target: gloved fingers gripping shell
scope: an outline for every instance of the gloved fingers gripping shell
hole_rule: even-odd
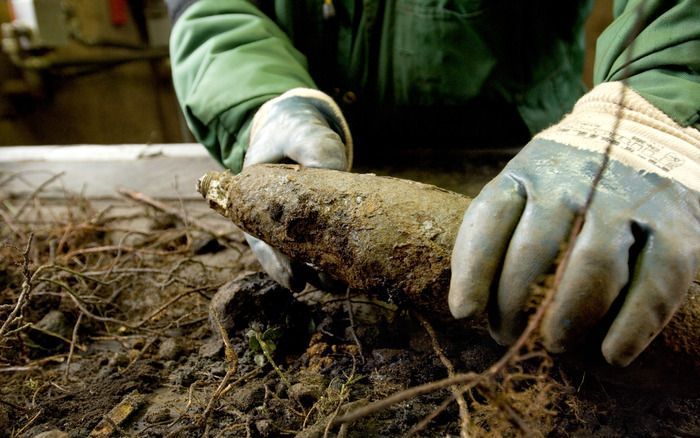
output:
[[[265,103],[257,112],[252,123],[249,145],[244,162],[244,167],[256,164],[291,161],[307,167],[324,168],[349,171],[352,167],[353,145],[349,128],[339,108],[330,97],[320,91],[308,89],[294,89]]]
[[[519,336],[526,323],[531,283],[549,270],[559,250],[569,234],[575,214],[585,202],[594,177],[600,167],[615,117],[621,115],[610,162],[585,217],[584,226],[575,243],[559,289],[542,323],[541,332],[545,346],[555,352],[565,350],[605,321],[612,321],[602,345],[602,352],[608,362],[623,365],[630,363],[665,325],[681,302],[700,264],[700,134],[692,128],[682,128],[629,89],[624,90],[627,97],[620,99],[621,84],[605,84],[582,98],[572,114],[561,123],[533,139],[478,196],[465,214],[453,251],[449,305],[454,317],[467,317],[488,308],[491,333],[500,343],[511,343]]]
[[[672,236],[674,230],[665,230],[665,233],[653,233],[647,237],[644,248],[640,252],[632,276],[631,286],[627,292],[625,299],[615,319],[603,340],[602,349],[603,355],[610,363],[622,366],[626,366],[643,351],[668,322],[682,302],[687,286],[692,281],[698,266],[698,236]]]
[[[249,234],[245,234],[246,241],[256,256],[264,271],[274,280],[286,288],[294,292],[298,292],[304,289],[306,282],[316,287],[329,292],[339,293],[345,290],[346,285],[327,274],[317,270],[311,266],[293,261],[273,247],[261,240]]]
[[[494,306],[500,310],[492,313],[490,321],[491,334],[500,344],[509,344],[515,341],[521,330],[526,324],[527,315],[525,311],[530,297],[531,285],[544,275],[550,271],[560,251],[561,243],[568,237],[575,213],[575,209],[557,199],[552,200],[544,193],[544,199],[532,199],[536,194],[531,194],[508,245],[508,248],[501,271]]]
[[[583,228],[576,240],[570,254],[568,264],[554,299],[543,320],[541,330],[545,347],[552,352],[561,352],[567,350],[573,342],[582,338],[602,320],[619,294],[630,280],[628,264],[630,247],[635,242],[628,221],[615,221],[606,224],[606,217],[597,217],[590,213],[585,219]],[[607,209],[614,204],[608,204]]]
[[[525,193],[520,183],[512,178],[506,177],[492,180],[471,203],[464,217],[458,233],[452,255],[451,281],[448,302],[451,313],[456,318],[467,318],[483,312],[486,308],[492,281],[497,274],[507,249],[508,240],[490,238],[490,236],[510,236],[517,225],[525,204]]]
[[[256,114],[252,123],[249,146],[244,161],[244,167],[264,163],[294,162],[306,167],[323,168],[348,171],[352,164],[352,140],[348,126],[339,109],[330,97],[319,91],[308,89],[294,89],[265,103]],[[266,272],[276,281],[290,290],[297,291],[303,289],[307,282],[323,288],[335,288],[336,285],[320,273],[305,265],[294,262],[274,248],[254,236],[246,235],[246,240]]]
[[[297,292],[303,289],[306,283],[301,268],[292,264],[289,258],[261,240],[249,234],[245,234],[246,241],[260,263],[264,271],[275,281],[289,290]]]

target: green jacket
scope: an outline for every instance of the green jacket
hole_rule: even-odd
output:
[[[370,135],[398,131],[413,126],[438,133],[454,129],[481,130],[480,120],[508,120],[511,109],[532,134],[558,121],[585,91],[580,79],[583,59],[583,23],[590,8],[590,0],[563,1],[559,0],[333,0],[336,16],[326,19],[322,12],[323,0],[169,0],[172,12],[178,16],[171,37],[171,60],[175,88],[190,129],[218,161],[236,172],[240,170],[247,145],[247,134],[253,114],[264,102],[294,87],[319,88],[334,97],[345,111],[354,133],[364,128]],[[616,19],[598,41],[594,80],[598,82],[619,80],[629,72],[629,85],[682,125],[700,124],[700,0],[617,0],[614,11]],[[638,31],[630,56],[626,42]],[[495,136],[505,129],[487,128]],[[642,2],[645,10],[636,11]]]

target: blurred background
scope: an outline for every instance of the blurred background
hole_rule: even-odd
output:
[[[167,48],[170,28],[166,7],[162,0],[0,0],[0,21],[2,25],[2,52],[0,56],[0,145],[147,143],[183,142],[191,140],[181,120],[171,82]]]
[[[178,109],[170,77],[168,54],[169,21],[163,0],[0,0],[0,22],[2,26],[2,51],[0,55],[0,146],[25,145],[150,143],[179,143],[192,141]],[[597,0],[587,24],[587,56],[584,80],[590,86],[596,37],[611,20],[611,0]]]

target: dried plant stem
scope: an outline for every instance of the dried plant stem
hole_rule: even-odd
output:
[[[433,327],[427,319],[419,311],[412,311],[413,315],[420,323],[430,337],[432,346],[435,353],[448,371],[448,376],[452,377],[456,374],[454,366],[444,352],[440,344],[436,333]],[[450,388],[454,398],[458,404],[460,419],[460,438],[469,438],[469,433],[470,417],[466,401],[459,386],[455,385]]]
[[[81,312],[90,318],[102,322],[106,322],[121,325],[131,329],[137,329],[136,325],[124,320],[108,317],[103,317],[95,314],[85,307],[78,294],[69,286],[63,282],[55,280],[51,278],[42,278],[38,280],[53,284],[61,288],[68,293],[68,295]]]
[[[335,420],[349,395],[350,389],[350,385],[355,382],[356,363],[353,355],[353,364],[352,369],[350,374],[346,380],[341,387],[336,408],[328,420],[324,429],[323,438],[327,438],[329,435],[331,429],[335,423]]]
[[[19,411],[24,412],[27,410],[26,408],[7,401],[2,399],[0,399],[0,404],[6,405],[7,406],[11,408]]]
[[[140,192],[124,189],[119,189],[118,192],[124,196],[135,201],[149,206],[165,213],[176,217],[185,224],[192,226],[213,236],[219,238],[225,237],[225,233],[223,233],[219,230],[206,224],[189,217],[182,211],[180,211],[146,195]]]
[[[120,371],[120,374],[125,374],[136,362],[140,360],[143,356],[153,345],[157,339],[156,337],[153,337],[147,341],[144,345],[138,352],[130,361],[124,369]]]
[[[222,397],[240,384],[246,381],[251,378],[257,376],[261,372],[262,368],[256,368],[227,385],[221,392],[220,395]]]
[[[192,405],[193,401],[193,393],[194,389],[199,382],[199,379],[190,385],[188,389],[188,397],[187,402],[184,408],[177,418],[170,422],[167,427],[171,428],[181,420],[186,414]],[[188,427],[192,427],[192,425],[185,425],[166,435],[166,438],[172,437],[176,435],[181,431]]]
[[[10,216],[4,209],[0,209],[0,216],[7,225],[10,230],[21,240],[25,240],[24,234],[19,230]]]
[[[184,253],[184,250],[176,251],[155,250],[146,248],[138,248],[130,246],[110,245],[105,245],[105,246],[77,249],[66,254],[65,258],[69,259],[78,255],[82,255],[116,251],[120,254],[123,252],[132,252],[157,255],[171,255],[179,253]]]
[[[506,402],[502,400],[494,394],[492,389],[487,385],[480,385],[479,390],[489,401],[500,409],[503,414],[505,414],[506,418],[522,432],[523,436],[534,436],[534,433],[524,420],[520,414],[516,412],[516,410]]]
[[[238,367],[238,357],[233,347],[227,332],[216,313],[212,313],[213,318],[224,344],[226,361],[228,365],[228,368],[226,373],[219,385],[212,395],[202,415],[200,422],[205,427],[204,436],[208,435],[208,420],[218,400],[227,388],[230,379],[236,374]]]
[[[363,353],[363,349],[362,344],[357,335],[355,330],[354,311],[353,313],[352,303],[350,300],[350,289],[349,286],[346,290],[345,301],[346,306],[350,324],[349,327],[351,335],[355,343],[358,348],[358,351],[362,364],[365,364],[366,360]]]
[[[454,376],[412,387],[402,391],[397,392],[383,399],[374,402],[350,412],[337,418],[335,424],[351,422],[363,417],[380,411],[400,402],[458,384],[465,384],[465,390],[476,386],[480,377],[477,373],[470,372],[455,374]]]
[[[43,412],[43,410],[41,409],[35,413],[19,430],[14,433],[14,436],[22,436],[23,433],[31,427],[31,426]]]
[[[406,434],[407,437],[411,437],[414,436],[425,429],[438,415],[448,408],[453,401],[454,397],[451,396],[446,399],[435,409],[428,415],[410,429]]]
[[[55,174],[43,182],[27,197],[22,205],[18,209],[14,214],[15,218],[17,220],[35,199],[41,191],[53,182],[64,175],[66,172],[61,172],[56,174]]]
[[[183,298],[194,293],[198,293],[206,290],[217,289],[223,284],[216,285],[212,285],[195,288],[184,291],[166,302],[138,323],[134,325],[134,328],[139,328],[160,314],[168,308],[173,304]]]
[[[271,365],[282,381],[288,388],[291,387],[291,384],[283,372],[279,367],[272,356],[272,352],[266,341],[262,337],[256,330],[254,335],[256,340],[260,346],[264,356]]]
[[[21,327],[22,331],[25,328],[30,328],[33,330],[37,331],[54,338],[60,340],[66,344],[70,345],[72,341],[61,335],[51,331],[42,328],[32,323],[27,323],[27,325]],[[75,348],[76,348],[83,352],[87,351],[87,347],[79,344],[75,344]],[[17,329],[5,333],[8,336],[12,334],[12,333],[17,331]]]
[[[16,318],[25,304],[32,289],[32,277],[29,270],[29,255],[34,236],[32,232],[29,236],[23,255],[23,260],[22,271],[24,279],[22,285],[20,294],[13,309],[3,324],[0,328],[0,337],[1,339],[8,329],[10,325],[14,323]]]
[[[77,336],[81,321],[82,321],[83,313],[79,313],[79,314],[73,329],[69,352],[68,354],[64,376],[64,380],[66,383],[69,379],[70,369],[75,347],[77,343]]]

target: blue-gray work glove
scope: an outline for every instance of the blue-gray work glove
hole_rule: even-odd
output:
[[[257,111],[252,123],[249,143],[244,162],[243,167],[264,163],[292,162],[307,167],[324,168],[349,171],[352,164],[353,149],[352,140],[348,126],[339,108],[329,96],[317,90],[297,88],[267,102]],[[294,262],[274,248],[252,236],[246,234],[246,240],[266,272],[276,281],[290,290],[297,291],[301,290],[309,280],[318,275],[305,265]],[[324,282],[315,278],[315,282]]]
[[[608,317],[612,322],[602,343],[602,353],[609,363],[625,366],[637,357],[662,329],[682,302],[700,264],[700,133],[691,127],[683,128],[630,89],[619,83],[606,83],[599,86],[579,100],[573,112],[560,123],[536,136],[476,198],[466,212],[453,251],[449,306],[455,318],[467,317],[488,309],[491,333],[499,343],[508,344],[516,340],[526,324],[530,285],[550,270],[563,243],[567,240],[575,215],[585,203],[593,179],[601,165],[606,144],[613,138],[611,160],[585,217],[583,228],[575,243],[559,289],[543,320],[541,331],[545,347],[554,353],[563,351]],[[620,123],[613,133],[616,117]]]

